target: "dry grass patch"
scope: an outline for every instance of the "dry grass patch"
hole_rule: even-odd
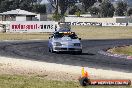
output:
[[[72,26],[72,31],[75,31],[79,37],[81,37],[83,39],[128,39],[132,38],[132,27],[107,27],[93,26],[95,27],[91,26]],[[22,40],[37,39],[48,40],[49,35],[50,37],[49,33],[0,33],[0,40]]]
[[[11,75],[0,75],[0,88],[131,88],[131,86],[90,86],[84,87],[80,86],[79,82],[75,82],[69,81],[70,82],[66,81],[62,81],[48,80],[44,79],[46,78],[34,77],[25,76]]]
[[[119,54],[132,55],[132,46],[126,46],[122,47],[118,47],[108,50],[110,52],[114,53]]]
[[[132,38],[132,27],[106,27],[94,26],[96,27],[90,26],[72,26],[72,31],[75,31],[78,35],[80,37],[83,39],[128,39]]]
[[[38,39],[47,40],[50,35],[48,34],[50,33],[0,33],[0,40],[25,40],[34,39]]]

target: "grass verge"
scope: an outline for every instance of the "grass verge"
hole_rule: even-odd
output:
[[[72,30],[76,32],[80,38],[81,37],[83,39],[128,39],[132,38],[132,27],[108,27],[94,26],[72,26]]]
[[[72,31],[75,31],[80,38],[85,39],[128,39],[132,38],[132,27],[108,27],[92,26],[72,26]],[[48,40],[48,37],[51,36],[47,33],[0,33],[0,40],[26,40],[37,39]]]
[[[47,40],[50,35],[49,33],[0,33],[0,40],[25,40],[38,39]]]
[[[132,46],[125,46],[123,47],[119,47],[113,48],[107,51],[114,53],[119,54],[132,55]]]
[[[80,86],[78,82],[74,82],[60,81],[47,80],[44,78],[37,77],[27,76],[10,75],[9,75],[0,75],[0,88],[85,88],[81,86]],[[84,87],[87,88],[131,88],[131,86],[86,86],[88,87]]]

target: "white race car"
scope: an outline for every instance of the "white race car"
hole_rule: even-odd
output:
[[[81,38],[78,38],[76,34],[74,33],[76,32],[66,31],[58,31],[54,33],[49,39],[48,45],[49,51],[50,52],[62,52],[60,51],[74,52],[80,54],[82,53],[82,46],[81,41],[80,43]]]

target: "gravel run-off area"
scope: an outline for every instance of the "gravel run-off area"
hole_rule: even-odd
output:
[[[39,77],[43,77],[50,80],[60,80],[65,81],[63,80],[68,81],[78,81],[79,76],[81,76],[81,71],[82,67],[76,66],[66,65],[60,64],[50,63],[35,61],[20,59],[16,58],[4,57],[0,56],[0,74],[21,75],[35,76]],[[101,69],[91,68],[85,67],[85,70],[87,70],[89,74],[91,79],[128,79],[132,80],[132,73],[118,72],[120,71],[105,70]]]

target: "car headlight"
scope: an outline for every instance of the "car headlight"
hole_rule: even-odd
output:
[[[54,42],[53,44],[56,46],[61,46],[63,45],[59,42]]]
[[[74,43],[74,46],[81,46],[81,44],[79,43]]]

